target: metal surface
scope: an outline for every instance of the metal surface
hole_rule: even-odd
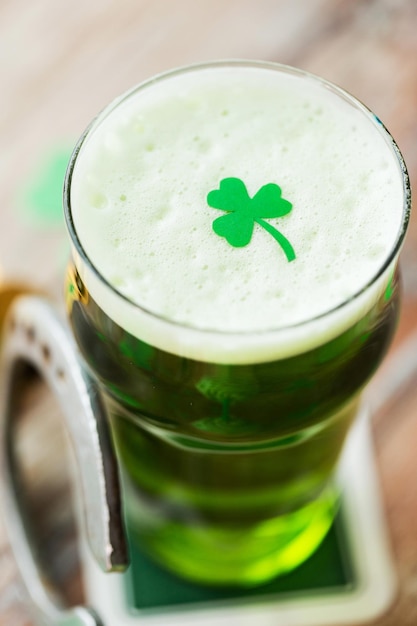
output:
[[[2,477],[2,509],[9,538],[25,589],[25,601],[39,624],[50,626],[100,626],[101,622],[94,612],[82,607],[64,609],[60,607],[43,581],[42,572],[28,538],[27,527],[19,500],[18,469],[13,436],[16,394],[21,394],[22,377],[18,375],[25,363],[31,365],[44,380],[58,400],[75,454],[84,513],[84,530],[93,555],[102,569],[107,572],[123,569],[127,563],[127,552],[122,523],[118,473],[107,424],[106,413],[96,384],[83,368],[71,336],[49,303],[38,296],[21,296],[12,305],[5,323],[1,357],[0,406],[0,457]]]

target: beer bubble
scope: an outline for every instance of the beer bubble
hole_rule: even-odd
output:
[[[369,248],[368,255],[371,258],[380,256],[384,249],[384,246],[380,244],[375,244]]]
[[[133,120],[132,126],[132,130],[137,134],[143,134],[143,133],[145,129],[144,124],[142,119],[138,118],[138,119]]]
[[[118,275],[115,275],[111,277],[111,282],[113,286],[117,289],[118,289],[122,288],[126,286],[126,282],[124,278]]]
[[[89,198],[90,205],[94,207],[96,209],[103,209],[107,207],[109,203],[109,198],[99,191],[95,191],[90,193]]]
[[[158,206],[154,213],[153,217],[155,221],[156,222],[160,222],[164,220],[167,216],[169,212],[169,207],[166,205],[161,205],[163,206]]]

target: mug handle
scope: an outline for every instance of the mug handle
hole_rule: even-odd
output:
[[[17,479],[17,461],[13,443],[13,427],[15,415],[15,402],[18,382],[22,384],[22,376],[18,377],[22,364],[30,364],[45,381],[59,403],[75,453],[84,511],[84,528],[90,548],[97,562],[105,572],[124,570],[128,564],[128,554],[122,519],[120,489],[117,464],[113,450],[106,411],[97,384],[84,368],[73,339],[51,304],[41,296],[25,295],[17,298],[12,304],[5,320],[0,359],[0,469],[2,480],[1,498],[4,523],[23,584],[25,596],[39,623],[49,626],[102,626],[100,619],[92,610],[82,607],[62,609],[55,603],[42,580],[41,568],[35,557],[23,520],[23,512],[19,502]]]

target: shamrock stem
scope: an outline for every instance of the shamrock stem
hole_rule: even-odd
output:
[[[262,227],[269,233],[270,233],[279,244],[282,248],[287,258],[288,262],[293,261],[296,257],[295,252],[292,246],[285,236],[283,235],[267,222],[260,218],[254,218],[254,221]]]

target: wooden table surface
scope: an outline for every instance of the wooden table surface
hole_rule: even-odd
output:
[[[60,302],[62,278],[68,250],[59,204],[59,192],[48,194],[57,164],[66,159],[72,145],[94,115],[115,96],[154,73],[187,63],[223,58],[258,58],[299,66],[333,81],[360,98],[381,118],[396,139],[407,161],[412,184],[417,181],[417,1],[411,0],[75,0],[64,2],[58,0],[0,0],[0,262],[3,284],[17,281],[48,292]],[[417,619],[417,397],[417,221],[414,215],[403,254],[404,302],[399,331],[388,359],[370,391],[375,403],[374,432],[385,507],[400,585],[399,593],[389,612],[377,621],[378,626],[415,626]],[[15,573],[5,537],[0,532],[0,626],[31,625],[15,594]],[[30,444],[32,453],[45,441],[46,425]],[[77,577],[73,577],[69,595],[79,595]],[[35,392],[28,409],[42,401]],[[400,390],[391,399],[391,386]]]

